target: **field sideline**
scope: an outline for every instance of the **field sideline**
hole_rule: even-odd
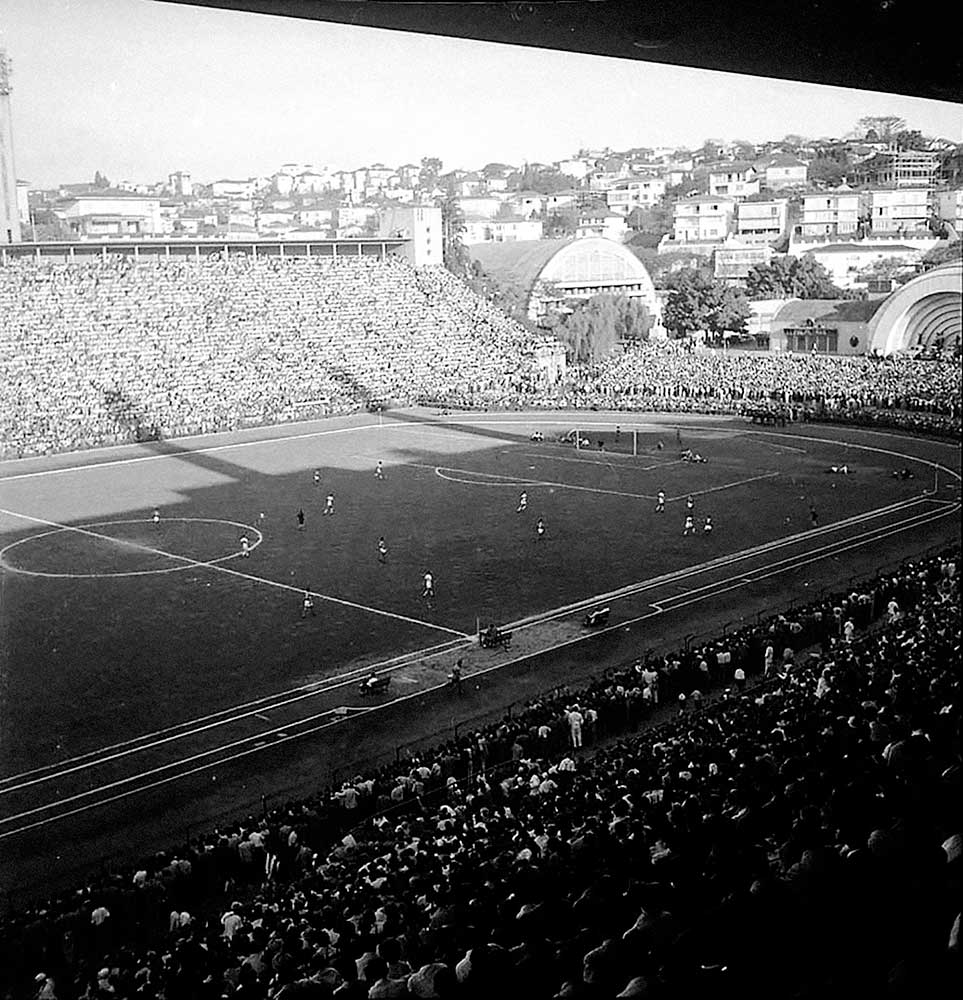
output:
[[[416,714],[458,656],[485,682],[492,706],[511,690],[516,665],[541,654],[585,660],[580,615],[601,600],[612,605],[612,642],[679,621],[678,636],[702,612],[790,586],[798,600],[831,582],[851,559],[958,535],[959,449],[951,445],[846,428],[802,427],[763,433],[738,420],[593,414],[576,418],[592,445],[585,450],[528,440],[536,426],[548,437],[577,425],[571,414],[441,415],[415,410],[255,432],[246,440],[211,438],[56,458],[0,465],[0,569],[4,640],[0,654],[0,839],[29,855],[34,838],[156,790],[158,803],[199,774],[228,774],[236,764],[269,772],[292,754],[320,752],[340,721],[378,733],[377,707],[359,702],[354,687],[373,663],[393,674],[387,719]],[[512,655],[478,651],[472,640],[477,620],[511,625],[517,633]],[[711,515],[713,534],[681,535],[689,495],[698,527]],[[421,598],[421,575],[435,575],[437,599],[432,609]],[[303,589],[316,594],[317,617],[300,618]],[[708,456],[706,465],[680,463],[680,444]],[[916,474],[908,483],[891,479],[891,471],[907,464]],[[389,544],[387,565],[378,563],[375,543],[382,534]],[[239,554],[240,532],[256,542],[249,559]],[[320,515],[328,490],[335,494],[335,516]],[[847,462],[850,476],[827,475],[829,465]],[[666,513],[653,513],[657,491],[666,491]],[[528,492],[528,510],[516,514],[520,491]],[[533,530],[540,516],[548,529],[542,541]],[[299,506],[307,516],[303,532],[293,518]],[[376,461],[384,461],[385,481],[373,476]]]

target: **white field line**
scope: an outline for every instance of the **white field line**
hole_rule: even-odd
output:
[[[590,464],[611,467],[613,462],[594,459],[581,459],[541,453],[519,453],[523,457],[530,457],[552,462],[567,462],[575,464]],[[629,471],[648,471],[683,463],[681,459],[677,459],[645,466],[626,465]],[[610,453],[612,458],[627,462],[636,456],[620,453]]]
[[[0,796],[147,750],[254,716],[259,718],[259,710],[278,708],[339,689],[353,683],[360,675],[388,666],[394,671],[433,652],[461,645],[456,639],[399,657],[381,664],[357,668],[353,671],[321,681],[310,690],[298,688],[217,713],[148,734],[75,758],[0,779]],[[646,581],[631,585],[606,595],[598,596],[506,626],[514,629],[529,628],[607,600],[629,597],[670,583],[692,578],[714,568],[722,568],[752,556],[831,533],[839,527],[871,520],[876,512],[870,512],[841,522],[773,541]],[[1,787],[18,778],[26,778],[55,768],[57,772],[5,788]],[[902,502],[894,507],[907,507],[929,501],[919,498]],[[683,592],[692,594],[717,586],[717,583]],[[769,566],[779,566],[808,554],[804,553]],[[681,594],[662,599],[662,605],[676,600]],[[163,737],[146,744],[134,745],[155,736]],[[174,731],[192,725],[196,728],[178,733]],[[834,547],[830,545],[809,552],[821,552]],[[106,751],[121,751],[102,756]]]
[[[0,840],[31,830],[110,803],[228,763],[265,749],[271,749],[289,741],[306,737],[338,723],[327,722],[298,733],[284,733],[283,729],[320,719],[337,711],[333,709],[274,731],[281,737],[268,744],[260,744],[229,756],[112,796],[0,833]],[[604,627],[564,641],[533,654],[517,657],[472,673],[465,679],[484,675],[537,655],[568,647],[609,632],[627,629],[632,625],[664,613],[657,610],[617,624]],[[108,785],[46,804],[0,820],[0,826],[45,811],[56,806],[73,802],[99,791],[108,791],[119,785],[130,783],[140,777],[149,777],[178,763],[188,763],[217,751],[212,750]],[[903,524],[889,526],[880,532],[872,532],[875,540],[948,515],[947,510],[915,516]],[[376,712],[447,687],[446,681],[426,689],[408,694],[370,708],[365,714]],[[746,585],[740,580],[708,594],[697,595],[667,610],[675,610]],[[832,547],[834,551],[840,552],[865,545],[867,541],[857,541]],[[241,743],[263,738],[268,732],[219,748],[231,749]],[[816,561],[821,557],[803,559],[811,554],[802,553],[799,566]],[[779,574],[784,570],[771,570],[767,573],[756,576],[756,580]],[[719,581],[720,585],[729,581]]]
[[[468,640],[456,639],[378,663],[359,667],[351,671],[323,679],[313,685],[296,688],[155,731],[75,757],[69,758],[38,768],[0,778],[0,797],[39,784],[148,750],[249,718],[264,718],[259,712],[275,710],[355,684],[359,678],[374,672],[381,673],[401,669],[426,656],[463,645]],[[9,787],[1,787],[21,778],[31,779]],[[46,771],[55,771],[42,777],[34,777]]]
[[[506,624],[505,628],[519,629],[542,623],[601,603],[639,594],[658,586],[679,581],[709,571],[726,567],[740,561],[793,545],[803,540],[809,540],[835,532],[842,528],[861,524],[881,515],[931,501],[923,497],[907,499],[891,505],[822,526],[770,541],[733,553],[728,553],[693,567],[688,567],[670,572],[649,580],[633,583],[603,594],[580,600],[549,611],[522,618],[515,622]]]
[[[310,685],[293,688],[121,742],[81,755],[28,771],[0,778],[0,796],[57,777],[162,745],[256,715],[259,710],[278,708],[337,689],[355,680],[364,673],[389,667],[397,668],[441,650],[461,645],[461,640],[450,641],[400,656],[382,663],[357,668],[344,674],[332,676]],[[840,528],[869,520],[877,514],[923,502],[920,497],[873,512],[868,512],[843,521],[761,544],[736,553],[732,553],[646,581],[641,581],[605,594],[586,599],[514,622],[505,627],[519,629],[543,623],[603,601],[629,597],[668,583],[680,581],[770,551],[834,532]],[[2,787],[17,779],[30,777],[55,768],[57,774],[28,781],[9,788]],[[144,739],[152,742],[138,746]]]
[[[742,480],[684,494],[669,498],[665,502],[675,502],[689,496],[699,496],[711,493],[730,489],[756,481],[769,478],[773,478],[782,475],[782,473],[776,472],[759,475]]]
[[[0,514],[6,515],[54,528],[78,533],[125,547],[129,547],[189,564],[195,567],[207,569],[302,595],[306,592],[303,588],[246,573],[221,565],[203,562],[184,556],[137,543],[119,539],[81,527],[75,527],[35,516],[0,508]],[[459,636],[465,638],[469,634],[437,624],[313,591],[308,591],[313,597],[355,609]]]

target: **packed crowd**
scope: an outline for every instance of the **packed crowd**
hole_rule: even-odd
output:
[[[228,828],[0,924],[0,977],[15,998],[230,998],[367,997],[685,998],[709,993],[753,998],[940,997],[960,971],[961,762],[959,548],[700,646],[663,657],[645,656],[577,691],[555,692],[515,714],[408,761]]]
[[[959,359],[921,359],[899,356],[886,358],[791,354],[743,353],[688,349],[681,341],[643,343],[596,365],[570,368],[566,377],[555,386],[538,386],[526,394],[492,390],[468,396],[434,394],[433,402],[474,407],[525,406],[552,408],[585,408],[716,414],[744,413],[760,405],[792,407],[808,419],[842,420],[959,434],[961,425],[961,385],[963,370]]]
[[[411,400],[429,391],[464,393],[517,387],[531,363],[526,348],[531,338],[523,329],[444,270],[414,270],[403,258],[256,258],[234,255],[204,260],[114,257],[68,264],[45,261],[11,262],[0,270],[0,455],[18,457],[156,437],[170,437],[354,411],[372,399]]]

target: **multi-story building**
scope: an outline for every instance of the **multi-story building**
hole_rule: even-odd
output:
[[[787,153],[780,153],[765,162],[764,168],[765,187],[773,192],[790,187],[800,187],[805,185],[807,181],[807,164],[794,155]]]
[[[405,254],[415,266],[432,265],[441,265],[443,261],[443,243],[441,209],[433,206],[423,205],[386,207],[379,214],[379,235],[386,237],[403,237],[409,241],[405,247]]]
[[[773,251],[769,245],[746,245],[737,240],[729,239],[725,245],[715,250],[713,257],[714,277],[729,284],[744,285],[750,270],[757,266],[768,265],[772,259]]]
[[[169,175],[168,182],[168,187],[173,196],[183,198],[190,198],[193,193],[191,174],[185,171],[177,171]]]
[[[462,241],[466,246],[490,242],[508,242],[526,240],[540,240],[543,235],[543,223],[538,220],[528,220],[518,216],[510,218],[489,219],[485,218],[466,218]]]
[[[748,243],[767,243],[779,239],[786,230],[788,203],[786,199],[775,199],[770,201],[742,202],[737,205],[737,235],[740,241]]]
[[[110,189],[61,200],[54,205],[54,211],[77,235],[90,237],[103,236],[119,236],[138,237],[164,234],[165,230],[161,210],[161,201],[159,197],[143,196]]]
[[[545,201],[545,196],[533,191],[526,191],[514,194],[508,199],[508,203],[513,207],[516,213],[529,219],[533,214],[537,215],[542,212]]]
[[[885,190],[872,190],[865,193],[866,214],[869,218],[873,234],[901,234],[927,228],[927,222],[931,214],[929,204],[929,191],[924,188],[898,188]]]
[[[624,217],[611,211],[606,207],[590,207],[580,213],[576,227],[576,237],[583,238],[597,236],[620,242],[627,231],[627,225]]]
[[[937,192],[934,198],[936,211],[940,219],[953,227],[958,236],[963,236],[963,188]]]
[[[742,198],[759,193],[760,187],[759,177],[751,164],[740,162],[733,162],[709,170],[709,194],[713,196],[723,196],[733,198]]]
[[[858,192],[847,189],[807,195],[803,197],[802,219],[798,231],[804,237],[816,237],[855,234],[859,226],[860,208],[860,196]]]
[[[636,208],[647,208],[657,203],[664,196],[666,189],[666,183],[664,179],[653,177],[648,177],[617,182],[615,186],[606,190],[606,202],[611,210],[626,217]]]
[[[941,155],[939,151],[890,149],[878,153],[857,165],[855,173],[858,182],[875,185],[932,189],[940,176],[941,164]]]
[[[733,199],[708,196],[698,196],[678,201],[674,208],[673,241],[679,243],[721,241],[733,231],[736,203]]]

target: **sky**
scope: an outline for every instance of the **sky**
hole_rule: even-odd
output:
[[[380,161],[391,167],[437,155],[447,170],[478,168],[489,162],[552,162],[586,147],[699,146],[707,137],[759,141],[793,133],[814,137],[846,134],[864,114],[897,114],[924,133],[963,142],[963,115],[958,104],[546,50],[136,0],[1,0],[0,42],[13,62],[13,133],[17,175],[39,188],[89,180],[98,169],[113,181],[157,182],[177,170],[189,170],[195,182],[273,174],[284,162],[350,169]]]

